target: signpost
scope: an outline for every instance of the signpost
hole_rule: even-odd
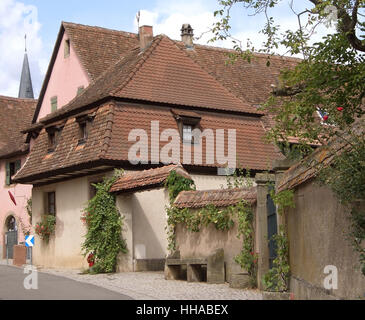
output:
[[[31,260],[30,264],[32,265],[32,248],[34,245],[34,235],[27,235],[29,236],[25,236],[25,243],[26,247],[30,248],[30,260]]]

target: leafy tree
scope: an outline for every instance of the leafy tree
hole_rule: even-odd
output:
[[[365,276],[365,250],[360,244],[365,238],[365,211],[353,204],[365,199],[364,183],[365,171],[364,153],[365,101],[365,0],[314,0],[300,1],[300,5],[306,4],[306,8],[298,13],[295,8],[299,1],[290,0],[289,6],[298,21],[297,29],[285,30],[285,26],[281,26],[275,23],[275,17],[271,16],[272,9],[279,6],[284,0],[220,0],[221,8],[214,13],[219,19],[213,27],[214,36],[211,41],[232,39],[235,50],[234,59],[243,58],[249,62],[255,58],[254,51],[267,54],[267,66],[270,67],[270,58],[280,46],[286,48],[289,55],[299,55],[303,58],[293,68],[282,71],[277,84],[273,88],[272,94],[263,108],[273,116],[275,124],[267,134],[268,139],[280,145],[282,150],[290,150],[289,138],[296,137],[299,142],[295,151],[301,150],[306,156],[311,150],[311,145],[316,144],[326,145],[328,155],[333,159],[328,166],[318,162],[319,179],[331,188],[343,204],[350,206],[355,247],[360,253],[360,261]],[[243,49],[241,43],[231,36],[231,13],[234,7],[243,7],[254,15],[264,15],[266,21],[260,31],[266,38],[261,49],[256,50],[251,44],[247,44],[247,49]],[[312,44],[311,37],[320,25],[334,23],[335,30],[323,37],[321,41]]]

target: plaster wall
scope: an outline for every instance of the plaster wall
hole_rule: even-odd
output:
[[[72,41],[70,41],[70,53],[68,57],[64,56],[65,41],[69,39],[67,34],[64,33],[51,74],[43,100],[41,106],[37,121],[51,112],[51,97],[57,96],[58,109],[65,105],[74,98],[76,97],[78,88],[83,85],[85,89],[89,85],[90,81],[89,77],[84,70],[76,53],[73,47]]]
[[[18,243],[22,242],[24,241],[23,226],[26,228],[30,226],[29,217],[26,209],[27,201],[31,196],[32,185],[13,184],[9,186],[6,185],[6,162],[18,160],[19,158],[13,158],[15,159],[0,160],[0,186],[2,186],[0,189],[0,254],[2,259],[6,257],[5,243],[6,221],[9,216],[14,216],[16,220],[18,232]],[[16,202],[16,206],[12,201],[9,195],[8,191],[10,191],[14,197]],[[25,161],[25,155],[21,158],[21,165],[23,165]]]
[[[313,181],[300,185],[295,192],[295,209],[290,209],[286,214],[288,228],[290,263],[292,276],[291,283],[291,290],[297,299],[316,299],[323,296],[354,299],[365,296],[365,278],[359,269],[359,255],[354,251],[350,242],[347,238],[350,229],[349,216],[349,210],[340,205],[332,192],[326,187],[321,187]],[[324,273],[324,268],[329,265],[337,266],[338,274],[338,290],[324,290],[324,278],[329,275]],[[361,210],[365,210],[364,205]]]

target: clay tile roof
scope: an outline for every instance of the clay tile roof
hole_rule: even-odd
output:
[[[243,200],[247,201],[253,205],[257,199],[256,188],[245,189],[239,188],[233,189],[223,189],[200,191],[182,191],[175,200],[174,205],[179,208],[201,208],[206,206],[210,204],[214,205],[218,207],[224,207],[236,204]]]
[[[301,161],[295,164],[286,171],[283,176],[278,185],[278,191],[282,191],[288,189],[292,189],[316,177],[319,171],[320,167],[324,167],[328,166],[333,162],[335,155],[342,153],[350,147],[344,140],[338,139],[334,137],[327,146],[323,146],[317,149],[311,154],[307,157]]]
[[[272,91],[271,84],[277,85],[277,80],[281,70],[288,68],[292,68],[302,60],[297,58],[277,56],[270,56],[270,67],[267,66],[267,55],[263,54],[255,54],[249,63],[243,59],[237,59],[234,63],[230,63],[229,53],[236,53],[233,50],[204,45],[194,45],[194,50],[186,50],[184,44],[180,41],[176,41],[176,45],[184,50],[186,54],[203,68],[207,72],[210,74],[239,98],[253,105],[259,105],[265,103]]]
[[[25,142],[25,136],[20,132],[31,124],[32,119],[36,106],[37,100],[29,99],[23,99],[0,96],[0,157],[5,157],[12,154],[20,152],[25,152],[28,150],[28,146]]]
[[[204,108],[217,110],[243,112],[258,115],[264,114],[243,100],[238,98],[198,64],[188,57],[185,52],[177,47],[174,42],[164,35],[155,37],[149,48],[142,53],[138,48],[132,49],[113,64],[93,82],[78,96],[65,106],[40,120],[45,121],[61,116],[66,113],[107,97],[116,97],[136,100]]]
[[[150,188],[156,186],[161,186],[165,181],[169,175],[171,171],[176,171],[178,174],[190,179],[192,179],[182,166],[178,165],[169,165],[167,166],[141,171],[136,172],[128,173],[117,180],[113,185],[110,190],[110,192],[128,192],[132,190]]]
[[[66,32],[71,39],[72,44],[91,79],[94,80],[113,64],[117,62],[123,55],[139,45],[138,34],[120,31],[102,28],[94,26],[89,26],[67,22],[62,22],[62,26],[64,27]]]

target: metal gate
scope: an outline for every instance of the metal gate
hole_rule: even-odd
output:
[[[9,259],[13,259],[13,246],[18,244],[18,242],[17,231],[10,231],[6,232],[6,244],[7,258]]]
[[[277,256],[276,247],[275,241],[271,238],[276,234],[277,234],[277,222],[276,207],[272,199],[268,193],[267,198],[267,222],[268,228],[269,250],[269,264],[270,270],[273,266],[273,261],[276,257]]]

